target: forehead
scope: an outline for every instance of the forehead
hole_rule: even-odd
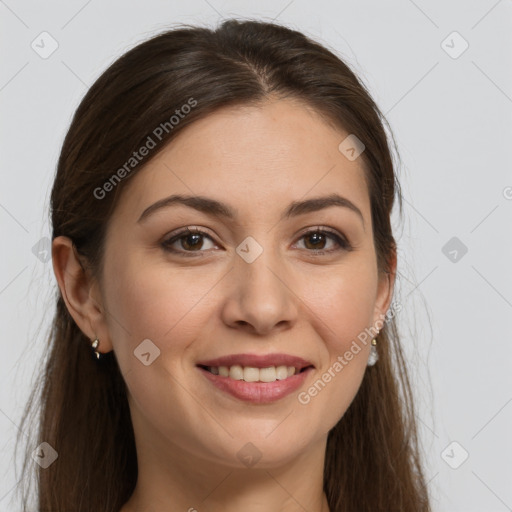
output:
[[[149,205],[169,195],[178,193],[207,196],[229,204],[244,215],[262,219],[262,214],[276,216],[289,202],[335,192],[356,203],[366,217],[369,212],[369,201],[362,159],[348,160],[337,147],[349,134],[330,125],[311,109],[299,102],[288,100],[267,101],[257,106],[232,107],[221,109],[195,122],[178,134],[157,157],[149,162],[134,175],[125,186],[114,215],[136,220],[142,211]]]

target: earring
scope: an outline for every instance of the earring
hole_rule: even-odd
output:
[[[91,342],[91,345],[93,349],[97,359],[100,359],[101,353],[96,350],[99,345],[99,340],[97,337],[95,340]]]
[[[370,353],[367,364],[368,366],[372,366],[378,361],[379,355],[378,357],[377,345],[377,341],[376,339],[372,339],[371,344],[371,348]]]

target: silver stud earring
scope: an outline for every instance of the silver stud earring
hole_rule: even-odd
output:
[[[101,353],[96,350],[99,345],[99,340],[97,337],[95,340],[91,342],[91,345],[93,349],[97,359],[100,359]]]
[[[367,364],[368,366],[372,366],[378,361],[379,355],[378,357],[377,345],[377,341],[376,339],[372,339],[370,353]]]

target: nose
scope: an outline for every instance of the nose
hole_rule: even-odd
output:
[[[300,300],[294,291],[293,279],[282,264],[275,258],[271,257],[270,251],[264,251],[253,263],[248,263],[241,258],[237,259],[234,269],[230,272],[228,290],[222,313],[224,323],[232,328],[241,329],[249,333],[264,336],[290,329],[297,321]]]

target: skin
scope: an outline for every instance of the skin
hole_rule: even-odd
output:
[[[371,221],[370,201],[360,158],[350,162],[337,148],[348,133],[332,127],[301,103],[284,99],[267,101],[259,107],[227,108],[216,112],[190,126],[128,182],[107,228],[103,282],[98,282],[82,271],[68,237],[57,237],[53,244],[53,268],[69,311],[86,336],[100,339],[100,352],[114,350],[129,391],[129,403],[135,433],[139,471],[135,492],[120,512],[173,510],[194,511],[329,511],[322,487],[326,436],[346,411],[358,390],[367,367],[369,343],[307,404],[301,404],[296,395],[307,389],[347,351],[359,334],[385,316],[392,298],[396,257],[390,274],[378,273]],[[195,366],[198,361],[235,353],[262,354],[280,352],[301,356],[316,367],[299,390],[271,404],[249,404],[224,393],[209,383]],[[181,205],[160,210],[140,223],[136,222],[144,209],[163,198],[176,193],[208,196],[226,203],[238,211],[236,221],[226,221]],[[347,197],[361,210],[364,221],[351,209],[336,206],[280,221],[281,214],[291,202],[334,193]],[[198,255],[189,257],[164,251],[160,243],[186,226],[196,226],[208,234],[199,241],[181,238],[172,245],[176,250]],[[302,235],[318,226],[328,228],[347,238],[354,250],[346,251],[328,236],[323,244]],[[264,250],[250,265],[234,251],[247,236],[252,236]],[[133,353],[144,339],[151,339],[161,354],[147,367]],[[258,448],[262,458],[252,467],[246,467],[236,455],[249,441]],[[314,248],[325,250],[315,257]]]

